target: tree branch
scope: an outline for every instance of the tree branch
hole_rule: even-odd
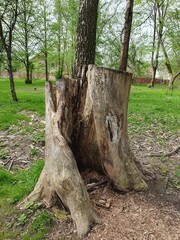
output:
[[[178,147],[174,150],[170,152],[165,154],[163,153],[153,153],[145,156],[148,157],[160,157],[164,156],[165,157],[169,157],[179,152],[180,150],[180,146]]]

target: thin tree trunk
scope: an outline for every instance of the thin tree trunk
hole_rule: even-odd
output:
[[[169,90],[173,90],[173,87],[175,79],[180,75],[180,72],[179,72],[172,78],[171,79],[169,82],[168,88]]]
[[[48,68],[48,61],[47,57],[48,59],[47,52],[45,52],[45,71],[46,81],[50,80],[49,79]]]
[[[47,16],[46,7],[47,7],[45,3],[44,4],[44,11],[43,15],[44,13],[43,19],[44,17],[44,57],[45,67],[45,71],[46,81],[49,81],[48,66],[48,50],[47,35]]]
[[[159,51],[160,47],[160,40],[158,39],[157,47],[156,51],[156,55],[155,59],[152,63],[152,68],[153,72],[151,82],[151,87],[154,87],[156,77],[156,73],[158,66]]]
[[[154,24],[153,39],[153,45],[152,49],[151,64],[152,72],[151,87],[154,87],[156,75],[156,71],[158,66],[158,62],[159,48],[159,39],[158,42],[157,50],[155,60],[154,60],[156,40],[156,36],[157,20],[157,9],[155,5],[154,6],[154,20],[153,18]]]
[[[28,84],[32,84],[32,82],[30,78],[30,65],[29,54],[28,39],[28,32],[27,17],[27,12],[26,12],[27,10],[26,1],[23,2],[24,6],[24,13],[23,11],[24,17],[24,23],[25,39],[25,55],[26,61],[25,59],[26,74],[26,78],[25,83]]]
[[[8,61],[7,59],[8,65],[8,71],[10,82],[10,89],[12,97],[12,98],[14,101],[18,101],[18,100],[15,89],[14,79],[13,74],[12,63],[11,56],[9,56],[7,57]]]
[[[6,53],[7,59],[8,71],[10,83],[10,89],[13,101],[18,101],[18,99],[16,93],[15,87],[13,74],[12,61],[11,50],[12,52],[12,36],[14,27],[16,22],[17,14],[17,2],[19,1],[16,1],[15,18],[14,22],[12,22],[12,24],[10,28],[9,27],[8,40],[8,44],[6,44],[6,40],[5,40],[3,28],[2,24],[2,20],[0,18],[0,35],[2,42],[3,45]]]
[[[122,46],[121,55],[120,59],[119,70],[124,71],[126,71],[127,70],[128,58],[129,45],[130,39],[131,27],[132,23],[133,11],[134,0],[127,0],[127,4],[125,16],[125,22],[123,32],[123,37]]]
[[[30,80],[32,83],[33,75],[33,71],[34,65],[31,61],[30,64]]]
[[[32,84],[32,82],[30,78],[30,67],[29,56],[30,55],[26,54],[26,65],[25,63],[26,71],[26,78],[25,83],[28,84]]]
[[[173,89],[173,84],[174,80],[173,82],[174,77],[172,69],[168,55],[165,48],[164,43],[161,37],[161,45],[165,59],[165,64],[170,77],[170,79],[168,89],[171,90]]]

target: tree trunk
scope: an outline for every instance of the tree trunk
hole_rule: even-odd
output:
[[[164,53],[165,61],[166,68],[169,74],[170,78],[168,89],[171,90],[173,89],[173,84],[174,80],[173,82],[174,77],[171,65],[167,52],[165,48],[164,43],[161,37],[161,45],[163,53]]]
[[[133,10],[134,0],[127,0],[127,4],[125,16],[125,20],[123,32],[123,36],[122,47],[119,68],[119,70],[126,71],[128,62],[128,55],[129,47],[130,37],[132,21],[133,14]]]
[[[24,20],[23,18],[24,23],[24,27],[25,41],[25,60],[26,74],[26,78],[25,83],[28,84],[32,84],[32,79],[30,77],[30,67],[29,52],[29,48],[28,44],[29,40],[28,27],[27,20],[28,22],[27,17],[27,10],[26,1],[23,2],[24,8],[23,14]]]
[[[75,110],[78,114],[75,119],[73,137],[74,154],[78,160],[78,166],[88,167],[94,169],[104,171],[109,177],[117,188],[122,191],[127,191],[131,189],[140,190],[144,189],[147,186],[142,179],[140,173],[134,163],[135,158],[130,148],[129,143],[127,129],[127,116],[128,100],[132,77],[131,74],[104,68],[98,68],[93,65],[89,65],[87,74],[88,78],[88,84],[85,80],[81,92],[80,98],[82,102],[78,106]],[[88,85],[86,94],[84,93],[83,88],[86,89],[85,85]],[[74,132],[76,132],[75,137]]]
[[[180,70],[173,78],[172,76],[169,82],[168,88],[169,90],[173,90],[173,87],[175,79],[180,75]]]
[[[46,50],[44,51],[46,51],[44,55],[45,55],[45,71],[46,81],[50,80],[49,79],[48,68],[48,54]]]
[[[33,72],[34,66],[33,62],[30,61],[30,80],[32,84],[33,75]]]
[[[105,173],[117,189],[122,191],[137,190],[145,190],[148,188],[141,173],[135,165],[135,158],[130,148],[127,131],[127,117],[128,99],[132,78],[132,74],[104,68],[98,68],[93,65],[89,65],[86,79],[84,74],[86,71],[86,67],[84,68],[82,81],[63,79],[59,80],[55,89],[52,86],[50,82],[46,82],[46,135],[45,158],[45,165],[38,182],[33,192],[29,195],[25,201],[42,201],[48,206],[52,206],[58,199],[70,211],[77,228],[77,232],[79,236],[83,236],[89,231],[90,226],[94,223],[99,221],[92,209],[87,192],[77,166],[94,169]]]
[[[156,73],[158,66],[159,51],[160,45],[160,40],[158,36],[157,44],[157,48],[156,45],[156,37],[157,21],[157,8],[154,4],[154,10],[153,8],[154,14],[153,23],[154,23],[153,40],[152,53],[151,60],[152,76],[151,83],[151,87],[154,87],[156,77]],[[154,60],[155,50],[156,48],[156,55]],[[160,30],[160,25],[159,28]],[[159,34],[158,35],[159,37]]]
[[[55,90],[50,82],[46,82],[46,136],[45,159],[45,165],[38,182],[34,190],[25,201],[37,201],[42,200],[45,205],[49,207],[53,205],[58,200],[63,203],[64,206],[70,210],[73,219],[76,225],[78,234],[80,236],[84,236],[89,231],[90,227],[93,223],[99,221],[92,209],[87,191],[85,187],[77,166],[74,156],[70,148],[71,139],[70,139],[72,128],[72,116],[71,93],[72,88],[71,83],[68,79],[60,79],[57,83]]]
[[[15,89],[14,79],[13,74],[12,63],[11,56],[7,56],[8,70],[9,77],[10,83],[10,89],[13,101],[18,101],[18,100]]]
[[[98,15],[97,13],[99,0],[81,0],[80,2],[79,13],[79,17],[77,31],[76,50],[75,61],[72,74],[73,78],[78,78],[81,71],[82,65],[94,64],[95,62],[95,58],[96,38],[96,33],[97,19]]]
[[[30,77],[30,66],[29,55],[30,54],[26,53],[26,61],[25,65],[26,69],[26,78],[25,83],[28,84],[32,84],[32,79]]]

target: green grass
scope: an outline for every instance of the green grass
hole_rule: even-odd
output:
[[[18,120],[23,120],[27,121],[29,120],[27,116],[24,114],[20,112],[24,110],[37,112],[40,116],[44,115],[45,111],[44,102],[44,88],[45,82],[41,80],[34,80],[32,85],[26,84],[25,85],[24,80],[20,79],[16,79],[15,81],[15,85],[17,94],[19,101],[15,103],[12,99],[9,87],[9,80],[7,79],[0,79],[0,130],[4,130],[8,128],[11,124],[16,124]]]
[[[44,160],[40,160],[35,163],[27,170],[18,170],[14,173],[11,173],[6,170],[2,167],[0,169],[0,183],[1,181],[0,190],[0,197],[1,195],[0,202],[0,206],[2,206],[5,202],[14,203],[18,202],[20,200],[26,195],[31,192],[33,188],[39,177],[39,175],[42,169],[44,164]]]
[[[128,116],[129,127],[129,131],[133,130],[139,133],[150,128],[152,124],[156,132],[160,128],[166,131],[177,132],[180,128],[180,123],[179,119],[180,113],[180,92],[177,87],[171,92],[167,92],[167,86],[157,86],[153,89],[147,87],[142,85],[134,85],[131,89],[129,104],[129,112]]]
[[[23,210],[23,212],[17,209],[15,204],[24,198],[28,194],[32,191],[38,179],[44,165],[44,160],[40,160],[32,164],[32,165],[29,169],[25,170],[18,170],[13,173],[9,172],[2,167],[0,169],[0,197],[0,213],[1,211],[0,220],[0,239],[4,240],[9,239],[17,239],[21,234],[22,238],[20,239],[32,239],[31,236],[35,240],[39,240],[43,239],[48,229],[48,227],[52,221],[52,216],[46,210],[42,209],[38,209],[39,206],[27,206],[27,209]],[[24,229],[27,229],[25,234]]]
[[[38,211],[34,217],[32,219],[31,225],[29,227],[27,231],[22,237],[23,240],[29,240],[30,238],[34,240],[40,240],[44,239],[46,233],[48,229],[47,227],[51,225],[52,221],[52,217],[50,213],[48,211],[44,210],[42,211]]]

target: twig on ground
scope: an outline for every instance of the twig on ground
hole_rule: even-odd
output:
[[[100,201],[96,202],[98,201],[94,201],[94,202],[97,206],[102,207],[108,209],[112,206],[111,205],[112,200],[110,199],[108,199],[104,202],[106,203],[101,203]]]
[[[9,171],[10,171],[14,162],[14,159],[16,158],[12,158],[9,165],[8,170]]]
[[[2,165],[6,166],[11,160],[12,159],[9,160]]]
[[[144,156],[147,157],[159,157],[164,156],[165,157],[169,157],[179,152],[180,148],[180,146],[178,147],[174,150],[170,152],[165,154],[163,153],[154,153]]]
[[[169,178],[167,177],[166,176],[164,184],[164,188],[167,189]]]
[[[99,186],[104,184],[108,182],[107,180],[104,180],[100,182],[87,184],[87,191],[89,192],[93,191]]]

